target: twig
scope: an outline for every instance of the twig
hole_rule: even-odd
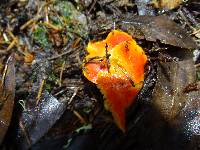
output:
[[[90,13],[94,7],[97,1],[98,0],[94,0],[94,1],[88,12],[89,15]]]
[[[195,63],[195,67],[200,67],[200,63],[196,64]]]
[[[0,54],[5,54],[9,52],[9,50],[5,49],[7,50],[0,50]]]
[[[109,74],[110,67],[110,63],[109,59],[110,55],[108,53],[108,47],[107,42],[105,47],[106,57],[106,66]]]
[[[74,115],[79,119],[81,123],[86,124],[86,122],[84,118],[75,110],[73,110]]]
[[[36,100],[36,106],[37,106],[40,100],[42,93],[45,81],[44,79],[43,79],[39,89],[38,94]]]
[[[17,47],[17,51],[25,56],[26,54],[22,51],[20,47],[18,38],[14,36],[14,34],[10,31],[8,31],[9,36],[10,35],[13,40],[9,46],[8,46],[7,50],[9,50],[13,48],[15,45]]]
[[[54,94],[52,95],[57,96],[68,90],[67,88],[62,90],[61,90]]]
[[[195,31],[191,34],[194,35],[200,32],[200,29],[199,29]]]
[[[3,33],[3,37],[6,42],[9,42],[9,40],[6,34],[7,33]]]
[[[67,51],[63,53],[53,57],[47,58],[49,61],[59,58],[65,55],[67,55],[75,51]]]
[[[11,50],[14,46],[15,46],[16,42],[14,39],[9,45],[6,50],[7,51]]]
[[[28,144],[29,145],[31,145],[31,142],[30,137],[29,137],[27,132],[24,126],[20,120],[19,124],[20,128],[21,128],[22,132],[23,133]]]
[[[8,58],[4,69],[2,78],[1,83],[2,88],[3,86],[5,79],[8,68],[8,64],[12,58],[12,56],[8,56],[10,57]]]
[[[70,105],[74,98],[76,96],[79,89],[78,86],[74,91],[73,95],[72,96],[68,102],[68,105]]]
[[[24,30],[26,28],[30,25],[34,23],[35,22],[35,18],[33,18],[31,19],[24,24],[20,27],[20,30]]]
[[[60,88],[62,85],[62,81],[63,73],[65,66],[65,60],[62,64],[61,70],[60,73],[59,84]]]
[[[55,30],[58,31],[62,30],[62,28],[60,27],[58,27],[46,21],[41,24],[44,24],[46,26]]]
[[[45,18],[46,22],[50,22],[49,21],[48,8],[48,6],[46,6],[45,9]]]

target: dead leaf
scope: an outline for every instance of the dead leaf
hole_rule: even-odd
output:
[[[5,135],[9,126],[12,114],[14,101],[15,93],[15,69],[14,65],[13,58],[11,55],[8,59],[4,71],[5,69],[5,79],[4,77],[1,81],[2,85],[0,85],[0,143],[2,142]]]
[[[175,8],[179,6],[179,5],[183,3],[183,0],[153,0],[152,3],[154,6],[155,7],[157,8],[170,10]]]
[[[20,123],[18,131],[18,137],[19,137],[17,141],[19,147],[18,148],[22,150],[26,150],[28,149],[34,144],[43,136],[48,132],[48,131],[55,123],[61,116],[64,112],[66,108],[66,102],[59,102],[57,99],[47,92],[45,92],[43,96],[42,96],[38,105],[38,107],[30,108],[32,109],[27,108],[27,110],[24,110],[20,119]]]
[[[194,49],[198,47],[192,38],[187,32],[187,31],[182,28],[177,24],[173,21],[168,18],[169,17],[163,16],[135,16],[133,17],[124,17],[124,19],[118,21],[118,22],[121,27],[122,28],[127,30],[131,32],[134,26],[135,32],[134,29],[132,34],[133,34],[139,31],[143,33],[146,40],[155,42],[158,40],[162,43],[171,45],[183,48],[192,49]],[[133,35],[133,37],[137,36],[137,34],[135,35]],[[141,36],[137,37],[140,38],[141,38]]]
[[[154,89],[152,102],[154,107],[158,110],[161,115],[166,119],[171,126],[187,136],[189,138],[194,135],[195,136],[200,134],[200,126],[199,122],[200,108],[200,101],[199,94],[200,96],[200,91],[196,89],[185,92],[185,89],[190,85],[195,83],[198,84],[196,81],[196,76],[195,69],[193,61],[190,57],[190,59],[182,60],[183,61],[173,62],[161,63],[158,68],[158,79]]]

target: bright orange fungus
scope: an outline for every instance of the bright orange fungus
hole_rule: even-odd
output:
[[[110,32],[106,39],[101,41],[95,42],[90,42],[87,47],[88,54],[85,59],[85,63],[83,65],[83,73],[86,78],[97,85],[103,95],[104,95],[106,108],[111,112],[118,127],[123,131],[125,131],[125,111],[133,102],[143,85],[144,77],[144,67],[147,61],[147,57],[141,47],[137,45],[136,41],[128,34],[124,32],[118,30],[114,30]]]

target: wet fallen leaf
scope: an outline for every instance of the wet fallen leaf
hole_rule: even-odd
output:
[[[195,136],[200,135],[200,118],[199,120],[200,105],[199,90],[197,89],[199,83],[196,82],[196,76],[194,64],[191,58],[176,62],[161,63],[158,69],[158,78],[153,94],[153,98],[152,102],[155,107],[172,126],[185,135],[189,138],[194,135]],[[194,85],[195,82],[195,88],[186,91],[186,88],[192,84]]]
[[[86,78],[96,84],[104,96],[105,100],[105,107],[110,111],[111,111],[115,121],[119,128],[123,131],[125,131],[125,112],[128,107],[133,103],[135,97],[136,97],[143,85],[144,77],[144,66],[147,60],[147,57],[141,47],[137,45],[136,41],[132,39],[132,37],[126,33],[118,30],[114,30],[109,34],[105,40],[97,42],[90,42],[88,45],[87,50],[89,54],[86,57],[86,61],[83,65],[83,73]]]
[[[146,40],[155,42],[158,40],[162,43],[171,45],[183,48],[192,49],[196,48],[197,46],[196,44],[190,35],[182,28],[177,24],[165,16],[136,16],[132,17],[126,17],[118,22],[121,27],[122,28],[130,31],[130,34],[132,29],[133,33],[139,32],[138,31],[143,33]],[[137,31],[133,31],[133,26],[134,28]],[[137,37],[137,36],[137,34],[132,35]],[[141,38],[141,36],[140,36],[137,38]]]
[[[18,130],[18,143],[19,149],[26,150],[28,149],[40,139],[55,123],[61,116],[63,114],[66,107],[66,103],[60,102],[57,99],[47,92],[41,97],[38,109],[37,107],[36,107],[29,109],[24,110],[20,119],[20,127]]]
[[[5,135],[9,126],[12,114],[14,101],[15,93],[15,69],[14,65],[13,58],[11,55],[8,59],[4,71],[5,69],[4,76],[3,74],[4,79],[1,79],[0,92],[0,143],[2,142]],[[3,81],[3,85],[2,83]]]
[[[170,10],[175,8],[179,6],[179,5],[183,3],[183,0],[153,0],[152,3],[156,8],[165,9]]]
[[[164,116],[168,119],[173,119],[182,108],[187,99],[187,96],[183,92],[188,84],[192,83],[195,81],[195,77],[192,75],[195,73],[194,70],[191,70],[191,65],[192,67],[193,63],[190,59],[189,61],[175,62],[166,63],[162,63],[158,68],[158,80],[155,87],[153,95],[153,101],[154,103]]]

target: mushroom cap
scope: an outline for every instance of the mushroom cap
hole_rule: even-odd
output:
[[[125,112],[128,107],[133,103],[135,98],[139,92],[143,85],[144,77],[144,68],[147,61],[147,57],[141,47],[137,45],[136,41],[132,37],[126,33],[122,31],[116,30],[112,30],[114,31],[110,32],[106,39],[101,41],[95,42],[89,42],[87,49],[88,54],[86,57],[86,61],[83,65],[83,73],[86,78],[97,85],[103,95],[104,95],[106,108],[111,112],[116,123],[119,128],[123,131],[125,131]]]

